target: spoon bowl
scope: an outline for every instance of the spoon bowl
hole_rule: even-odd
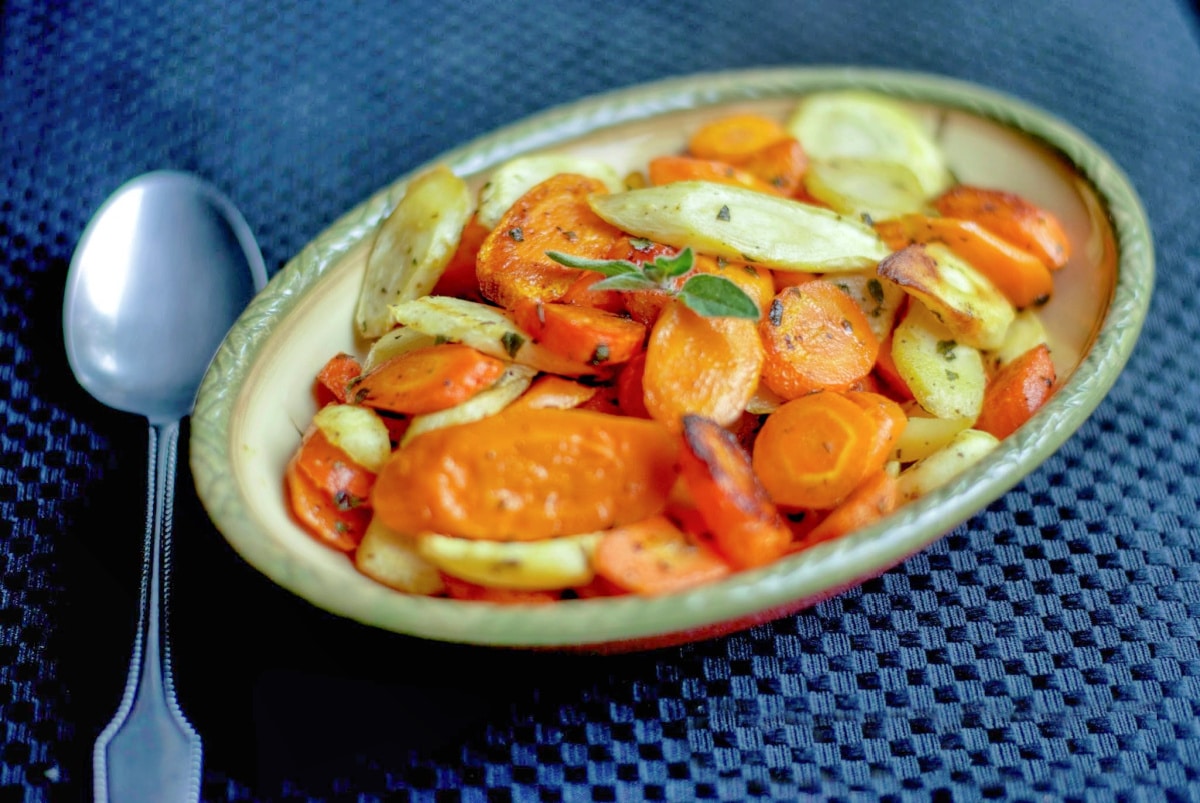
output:
[[[255,239],[240,212],[219,191],[192,175],[173,171],[156,171],[133,179],[118,189],[103,205],[83,232],[68,273],[63,308],[64,339],[69,364],[81,386],[104,405],[145,417],[149,423],[150,507],[144,541],[139,623],[124,693],[116,714],[98,738],[93,755],[95,800],[128,801],[197,800],[200,793],[201,740],[175,701],[167,624],[171,533],[179,426],[192,409],[195,395],[214,353],[244,306],[266,283],[265,267]]]

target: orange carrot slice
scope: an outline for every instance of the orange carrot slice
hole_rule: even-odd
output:
[[[870,415],[874,423],[875,437],[869,448],[868,472],[882,469],[908,423],[907,415],[899,404],[886,396],[876,392],[855,390],[846,393],[846,398],[857,404]]]
[[[418,414],[438,411],[464,402],[499,379],[506,366],[504,362],[463,344],[445,343],[411,350],[388,359],[362,376],[353,388],[353,402],[369,407],[399,413]]]
[[[623,525],[661,512],[675,479],[679,439],[657,422],[584,410],[519,409],[503,411],[483,420],[425,432],[393,454],[376,479],[371,501],[381,521],[399,532],[431,531],[471,538],[526,541]]]
[[[620,411],[626,415],[642,418],[651,418],[650,414],[646,408],[645,403],[644,375],[646,364],[646,353],[644,349],[628,361],[622,368],[616,379],[617,398]]]
[[[486,298],[504,307],[511,308],[518,299],[527,297],[547,301],[559,300],[581,275],[581,270],[560,265],[545,254],[550,250],[587,258],[603,259],[623,234],[593,213],[587,201],[589,194],[608,191],[602,181],[575,174],[559,174],[548,179],[529,190],[512,205],[482,243],[478,255],[476,269],[481,291]]]
[[[315,390],[318,406],[324,406],[331,403],[346,403],[349,398],[348,386],[362,374],[362,367],[357,358],[352,355],[342,352],[333,356],[325,363],[317,374]]]
[[[683,419],[684,448],[680,456],[681,472],[696,506],[710,529],[717,549],[737,567],[755,567],[771,562],[785,553],[791,540],[791,533],[771,498],[754,473],[750,456],[739,444],[734,434],[710,419],[688,414]]]
[[[1002,368],[990,379],[985,393],[981,412],[974,426],[999,438],[1005,438],[1027,421],[1052,395],[1056,380],[1056,372],[1048,347],[1043,343],[1028,350]]]
[[[1023,250],[1035,254],[1051,271],[1063,267],[1070,257],[1070,243],[1061,222],[1050,212],[1013,193],[967,185],[960,185],[950,189],[934,200],[934,208],[945,217],[971,220]]]
[[[759,325],[765,356],[762,372],[763,381],[774,392],[787,400],[820,389],[845,390],[872,371],[878,356],[879,344],[862,310],[851,296],[825,278],[796,287],[786,288],[777,294]]]
[[[716,551],[687,535],[664,516],[654,516],[606,532],[597,545],[593,558],[597,574],[625,591],[648,596],[671,593],[714,581],[729,574],[732,568]]]
[[[527,298],[518,301],[513,308],[513,317],[516,324],[536,341],[549,350],[576,362],[597,366],[622,364],[641,350],[646,336],[646,326],[635,321],[597,308],[567,304],[549,303]]]
[[[724,426],[735,422],[756,390],[762,369],[763,353],[755,322],[746,319],[702,317],[675,299],[666,305],[652,329],[646,351],[646,364],[643,380],[645,405],[651,416],[678,433],[682,428],[682,417],[689,413],[703,415]]]
[[[800,142],[794,138],[789,137],[767,145],[754,153],[740,166],[747,172],[757,177],[776,189],[781,194],[793,198],[804,189],[804,176],[808,171],[809,159]]]
[[[794,550],[804,549],[825,541],[831,540],[867,526],[894,511],[898,502],[898,484],[896,478],[888,471],[880,470],[871,474],[838,505],[826,515],[805,535],[795,543]]]
[[[343,552],[350,552],[355,549],[365,533],[371,517],[371,510],[367,505],[355,506],[339,505],[330,494],[320,487],[300,467],[298,461],[294,455],[285,468],[285,483],[291,510],[298,520],[315,538],[333,548]]]
[[[597,388],[553,374],[546,374],[538,377],[522,395],[509,405],[508,409],[567,409],[576,407],[590,400],[597,393]]]
[[[704,181],[739,186],[765,193],[777,195],[784,194],[778,188],[749,172],[722,161],[685,156],[661,156],[651,159],[648,165],[648,177],[651,185],[658,186],[683,181]]]
[[[760,480],[777,504],[812,509],[828,509],[834,507],[860,483],[868,471],[872,446],[875,440],[874,423],[868,412],[841,394],[827,391],[813,393],[788,402],[768,416],[755,441],[752,464]]]
[[[706,123],[698,128],[689,138],[687,149],[691,155],[704,159],[720,160],[736,165],[744,162],[763,149],[780,141],[791,139],[790,135],[780,122],[771,118],[756,114],[732,114]]]
[[[457,248],[438,281],[430,291],[432,295],[447,295],[477,301],[483,300],[476,272],[476,262],[479,249],[490,231],[473,215],[464,228]]]
[[[346,508],[365,504],[369,497],[376,475],[352,459],[344,450],[332,443],[319,427],[313,425],[307,430],[293,459],[299,470],[340,506]]]

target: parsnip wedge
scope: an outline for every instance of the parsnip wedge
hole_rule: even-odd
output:
[[[1047,342],[1047,332],[1041,319],[1036,311],[1027,309],[1018,312],[1005,337],[1004,341],[1000,346],[985,353],[985,359],[992,370],[997,370],[1036,346]]]
[[[896,284],[879,278],[873,270],[841,274],[831,278],[834,284],[851,296],[862,310],[871,329],[878,340],[883,341],[892,330],[897,315],[905,298],[905,292]]]
[[[440,593],[444,588],[442,577],[436,566],[419,555],[416,548],[416,541],[413,537],[398,533],[385,526],[377,519],[372,519],[354,555],[355,566],[362,573],[383,584],[406,593],[429,595]]]
[[[860,217],[866,216],[876,221],[924,210],[926,205],[924,189],[915,174],[902,164],[883,160],[841,157],[832,159],[811,161],[804,179],[805,188],[813,197],[826,203],[837,212]]]
[[[329,442],[343,451],[355,462],[372,472],[378,473],[390,455],[391,447],[388,430],[383,421],[375,411],[367,407],[345,404],[331,404],[323,407],[314,415],[312,423],[318,427]]]
[[[790,133],[799,139],[812,160],[824,160],[845,157],[894,162],[906,166],[918,180],[926,198],[934,196],[951,185],[953,178],[945,163],[941,148],[915,115],[899,101],[879,94],[858,90],[833,90],[811,94],[801,100],[786,124]]]
[[[909,415],[906,424],[896,443],[891,456],[899,463],[906,464],[925,458],[949,444],[956,435],[971,426],[974,421],[970,418],[940,418],[923,415]]]
[[[574,362],[558,355],[533,342],[514,322],[504,310],[480,303],[449,296],[425,296],[394,305],[389,309],[393,322],[425,334],[451,341],[464,343],[486,354],[532,367],[538,370],[570,376],[595,374],[595,367]]]
[[[425,559],[449,575],[490,587],[525,590],[552,590],[587,584],[595,577],[591,558],[603,534],[595,532],[534,541],[516,542],[485,541],[433,533],[423,533],[417,537],[417,551]]]
[[[510,364],[498,380],[491,386],[464,402],[449,408],[413,417],[400,442],[401,448],[420,434],[443,427],[467,423],[485,418],[503,410],[527,389],[537,373],[536,369],[524,365]]]
[[[909,245],[878,263],[878,274],[902,287],[907,293],[923,302],[950,330],[958,341],[982,350],[994,349],[1002,345],[1017,310],[989,279],[941,243],[930,243],[925,245]]]
[[[414,179],[408,186],[404,196],[378,228],[368,257],[364,282],[358,298],[355,321],[359,334],[366,338],[377,338],[390,328],[388,305],[426,295],[436,284],[457,247],[463,228],[471,214],[472,200],[468,185],[447,167],[440,165]]]
[[[944,447],[903,470],[898,477],[898,498],[906,502],[925,495],[949,482],[985,457],[999,444],[999,440],[989,433],[973,429],[963,429]]]
[[[363,363],[363,373],[367,372],[391,358],[403,353],[435,344],[436,338],[413,329],[401,327],[391,329],[373,342],[370,347]]]
[[[572,154],[547,153],[521,156],[509,160],[498,167],[481,190],[477,220],[488,229],[494,228],[504,214],[524,193],[544,180],[561,173],[572,173],[588,176],[602,181],[611,192],[619,192],[626,186],[619,173],[610,164],[598,159]]]
[[[823,273],[852,271],[873,265],[891,253],[874,231],[862,222],[813,205],[736,186],[700,181],[682,181],[665,185],[591,196],[588,201],[598,216],[626,232],[680,248],[690,246],[701,253],[755,264],[773,269]]]
[[[892,357],[898,371],[921,407],[935,417],[957,419],[966,418],[973,422],[981,411],[987,378],[980,351],[956,340],[953,334],[922,302],[914,299],[903,319],[896,327],[893,338]]]

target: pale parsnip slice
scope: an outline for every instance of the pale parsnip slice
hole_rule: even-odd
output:
[[[313,422],[325,436],[329,442],[343,451],[356,463],[374,473],[379,473],[391,452],[388,429],[377,413],[372,409],[356,405],[340,404],[329,404],[317,411],[313,418]]]
[[[368,258],[363,285],[358,298],[355,321],[359,334],[366,338],[377,338],[390,328],[389,305],[428,294],[440,278],[457,247],[463,229],[471,214],[472,200],[468,185],[445,165],[439,165],[413,180],[394,209],[377,228]]]
[[[826,160],[813,160],[805,174],[804,184],[808,193],[840,213],[877,220],[923,211],[926,206],[925,192],[917,178],[904,164],[873,159],[840,157]]]
[[[983,431],[968,428],[959,432],[947,445],[903,470],[898,477],[898,497],[903,502],[914,500],[948,483],[989,454],[1000,443],[996,437]]]
[[[923,302],[950,330],[957,340],[981,350],[993,349],[1002,345],[1017,310],[989,279],[941,243],[931,243],[926,245],[911,245],[896,252],[879,263],[877,274],[903,287],[904,291]]]
[[[571,376],[595,374],[595,367],[581,364],[560,356],[535,343],[514,322],[504,310],[480,303],[449,296],[426,296],[391,306],[391,315],[394,323],[448,341],[464,343],[486,354],[548,372]]]
[[[413,416],[400,441],[401,448],[420,434],[439,428],[473,422],[498,413],[509,405],[527,389],[537,373],[536,369],[524,365],[510,364],[495,383],[466,401],[452,407],[434,412]]]
[[[616,169],[602,160],[575,154],[547,153],[521,156],[509,160],[498,167],[481,190],[477,220],[488,229],[494,228],[507,210],[528,190],[556,174],[569,173],[582,175],[601,180],[612,193],[624,190],[624,182]]]
[[[437,338],[415,330],[403,327],[390,329],[372,343],[364,360],[363,367],[363,374],[394,357],[416,349],[433,345],[437,342]]]
[[[953,180],[940,147],[915,114],[900,102],[882,95],[861,90],[832,90],[812,94],[801,100],[786,123],[789,132],[798,139],[812,160],[825,160],[842,157],[861,158],[893,162],[905,166],[917,179],[926,199],[948,188]]]
[[[487,541],[433,533],[422,533],[417,538],[417,549],[420,555],[449,575],[482,585],[499,588],[522,590],[556,590],[587,584],[595,578],[592,557],[603,533],[595,532],[534,541],[514,542]]]
[[[588,202],[601,218],[626,232],[680,248],[688,246],[701,253],[776,269],[809,272],[846,272],[872,266],[891,252],[871,228],[859,221],[813,205],[736,186],[700,181],[685,181],[616,193],[591,195]]]
[[[417,553],[415,538],[391,530],[374,517],[369,524],[360,543],[355,552],[354,561],[357,569],[378,582],[405,593],[428,595],[438,594],[444,590],[444,583],[438,568]]]
[[[973,423],[972,418],[940,418],[917,414],[910,414],[893,450],[892,457],[900,463],[907,464],[923,459],[949,444],[958,433],[970,427]]]
[[[1027,309],[1018,312],[1006,335],[1002,344],[997,348],[985,353],[987,364],[994,370],[1001,368],[1034,347],[1047,342],[1047,332],[1041,319],[1035,310]]]
[[[907,294],[895,283],[880,279],[873,270],[841,274],[830,278],[836,285],[851,296],[863,311],[870,327],[877,339],[881,341],[892,331],[896,317]]]
[[[976,420],[981,410],[987,378],[981,354],[977,349],[958,341],[946,326],[919,300],[913,299],[904,317],[896,327],[893,338],[892,357],[898,371],[921,407],[933,416],[943,418]]]
[[[765,384],[760,382],[755,392],[748,401],[746,405],[746,412],[756,415],[764,415],[774,412],[787,401],[769,388]]]

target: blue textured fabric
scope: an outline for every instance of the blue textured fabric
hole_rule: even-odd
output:
[[[192,169],[220,186],[244,209],[272,272],[345,210],[408,169],[487,130],[584,95],[689,72],[773,65],[862,64],[921,70],[977,81],[1053,111],[1100,143],[1125,169],[1144,200],[1155,231],[1159,279],[1149,320],[1126,372],[1083,429],[1021,485],[936,544],[880,577],[800,614],[732,636],[674,649],[610,658],[480,651],[383,634],[328,615],[271,586],[224,546],[182,476],[176,526],[176,663],[183,703],[206,739],[205,800],[621,801],[630,800],[1200,800],[1200,373],[1198,369],[1200,233],[1194,201],[1200,184],[1200,52],[1195,8],[1183,2],[916,2],[885,8],[874,2],[498,2],[115,2],[73,3],[6,0],[0,21],[0,611],[0,801],[83,800],[90,785],[89,748],[120,697],[133,623],[144,497],[145,426],[90,401],[69,376],[59,323],[65,271],[86,219],[120,182],[152,167]]]

